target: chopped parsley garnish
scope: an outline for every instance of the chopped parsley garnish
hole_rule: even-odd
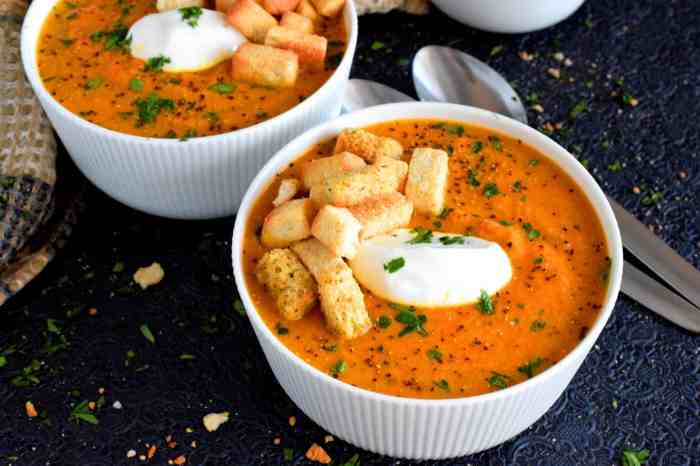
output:
[[[489,385],[498,389],[504,389],[508,387],[510,383],[511,379],[506,375],[498,373],[499,372],[492,371],[492,375],[486,380],[489,384]]]
[[[577,118],[580,115],[588,110],[587,105],[585,101],[580,101],[569,111],[569,116],[572,120]]]
[[[536,320],[531,323],[530,327],[530,331],[537,333],[544,329],[546,326],[546,322],[542,320]]]
[[[191,138],[197,137],[198,133],[195,129],[188,129],[184,134],[179,140],[182,142],[184,142],[190,139]]]
[[[140,327],[140,331],[143,336],[152,344],[155,344],[155,338],[148,325],[143,323]]]
[[[496,184],[494,183],[487,183],[484,188],[483,191],[483,195],[488,198],[490,198],[500,194],[500,192]]]
[[[391,318],[385,315],[381,315],[378,319],[377,322],[377,326],[383,329],[384,329],[388,328],[391,324],[392,322]]]
[[[641,200],[641,204],[644,206],[651,206],[657,204],[663,200],[663,194],[660,192],[652,192],[652,193],[646,196]]]
[[[385,46],[385,44],[379,41],[374,41],[371,45],[371,49],[374,50],[379,50],[384,48]]]
[[[137,126],[141,127],[146,124],[153,123],[162,110],[174,110],[175,106],[174,102],[172,100],[159,98],[156,94],[151,94],[145,99],[140,98],[135,101],[135,105],[138,112],[138,119]]]
[[[529,223],[525,223],[524,225],[523,223],[523,228],[527,234],[528,240],[531,241],[541,236],[541,233],[537,230]]]
[[[131,38],[127,37],[128,33],[128,28],[118,22],[111,30],[94,32],[90,34],[90,39],[94,42],[99,42],[104,40],[104,46],[106,50],[118,49],[124,52],[128,51],[131,43]]]
[[[324,351],[331,352],[337,352],[338,348],[338,347],[337,343],[327,343],[321,346]]]
[[[66,47],[70,47],[75,41],[75,39],[67,38],[62,38],[64,39],[60,39],[61,43]]]
[[[492,315],[494,312],[494,305],[492,300],[490,296],[487,291],[482,289],[480,293],[479,299],[476,305],[477,309],[484,315]]]
[[[614,173],[620,172],[623,168],[622,163],[618,160],[617,160],[613,163],[608,165],[608,170]]]
[[[430,126],[433,129],[440,129],[445,127],[446,125],[446,123],[444,122],[437,122],[439,123],[435,123]]]
[[[402,256],[391,260],[383,265],[384,270],[391,274],[396,272],[405,266],[405,260]]]
[[[89,400],[84,400],[74,407],[71,412],[69,418],[70,420],[74,420],[76,422],[82,421],[90,424],[97,425],[99,422],[95,415],[90,412],[89,404]]]
[[[167,64],[171,62],[170,58],[163,55],[158,56],[149,58],[146,62],[144,67],[144,71],[151,72],[158,72],[162,71],[163,67]]]
[[[235,299],[233,302],[233,307],[236,312],[242,317],[246,315],[245,307],[240,299]]]
[[[636,450],[627,449],[623,449],[622,454],[621,462],[623,466],[640,466],[646,463],[650,456],[650,452],[648,449]]]
[[[439,215],[436,217],[441,220],[445,220],[454,209],[452,208],[443,208]]]
[[[427,355],[430,360],[433,360],[442,363],[443,359],[443,353],[436,348],[432,348],[427,351]]]
[[[534,264],[537,265],[542,264],[544,261],[544,257],[542,256],[537,256],[533,261]]]
[[[416,314],[415,308],[392,303],[388,305],[399,313],[394,317],[397,322],[404,324],[404,327],[399,334],[399,338],[414,332],[415,332],[422,336],[426,336],[429,334],[424,327],[425,322],[427,321],[427,316],[420,314]]]
[[[235,91],[236,87],[234,84],[224,83],[217,83],[207,88],[210,90],[214,92],[216,92],[220,94],[229,94]]]
[[[432,243],[433,232],[431,230],[421,227],[417,227],[413,229],[412,228],[411,232],[414,236],[414,238],[406,242],[409,244]]]
[[[473,143],[472,143],[470,147],[473,153],[477,154],[482,151],[483,147],[483,143],[481,141],[477,141]]]
[[[216,112],[207,111],[206,113],[205,111],[205,116],[209,122],[211,124],[215,124],[219,122],[220,118],[218,113]]]
[[[535,166],[539,165],[540,161],[537,159],[532,159],[527,163],[531,166]]]
[[[470,169],[468,172],[468,180],[470,185],[476,187],[480,186],[480,182],[476,171]]]
[[[343,373],[347,370],[347,364],[344,360],[339,360],[331,367],[329,372],[332,377],[337,378]]]
[[[41,382],[37,375],[41,368],[41,364],[38,360],[34,359],[30,363],[29,365],[21,369],[20,374],[13,377],[10,381],[11,384],[16,387],[23,388],[37,385]]]
[[[499,151],[499,152],[503,150],[502,142],[499,137],[498,137],[494,135],[490,135],[488,138],[491,145],[495,150]]]
[[[513,224],[514,223],[507,220],[501,220],[498,222],[500,225],[507,226],[512,226]]]
[[[532,378],[535,374],[544,361],[544,359],[540,357],[535,357],[523,365],[518,367],[518,372],[525,374],[528,378]]]
[[[276,325],[276,328],[277,334],[283,336],[283,335],[287,335],[289,334],[289,330],[285,325],[280,322],[279,321]]]
[[[325,68],[329,70],[331,69],[335,69],[339,66],[342,61],[344,54],[343,52],[339,52],[341,53],[334,54],[327,57],[325,61]]]
[[[355,454],[345,462],[338,465],[339,466],[360,466],[360,459],[359,454]]]
[[[448,133],[457,136],[463,136],[465,132],[465,130],[464,126],[456,124],[452,124],[454,125],[447,125],[446,129]]]
[[[144,83],[142,80],[136,79],[131,79],[129,83],[129,89],[133,91],[138,92],[142,91],[144,87]]]
[[[516,180],[518,181],[515,181],[512,187],[512,190],[515,192],[520,192],[522,188],[522,184],[520,180]]]
[[[284,448],[283,451],[283,459],[286,461],[292,461],[294,456],[294,450],[291,448]]]
[[[180,360],[195,360],[196,358],[195,356],[191,354],[183,353],[177,358]]]
[[[447,246],[458,244],[463,245],[465,242],[465,238],[461,236],[443,236],[439,238],[439,242],[444,245]]]
[[[450,387],[448,381],[445,379],[441,379],[432,383],[438,388],[442,390],[447,392],[450,391]]]
[[[194,28],[198,25],[198,20],[202,13],[202,8],[194,6],[192,7],[188,7],[180,8],[179,11],[182,16],[182,20],[190,26]]]
[[[90,90],[94,90],[100,87],[104,82],[105,81],[101,78],[97,77],[98,78],[93,78],[88,80],[85,85],[85,89]]]

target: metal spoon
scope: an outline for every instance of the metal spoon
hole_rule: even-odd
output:
[[[695,306],[682,297],[674,293],[627,262],[625,262],[623,275],[622,292],[639,302],[658,314],[686,329],[700,334],[700,309]],[[414,99],[385,85],[368,80],[351,79],[348,84],[344,98],[343,108],[349,111],[353,111],[368,107],[389,103],[414,101]],[[677,257],[694,271],[694,269],[679,256]],[[639,221],[633,220],[645,230],[647,230]],[[656,243],[661,241],[652,235]],[[636,234],[642,234],[640,229]],[[664,244],[664,248],[669,248]],[[654,268],[658,272],[659,268]]]

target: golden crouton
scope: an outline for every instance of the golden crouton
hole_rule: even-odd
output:
[[[300,319],[316,305],[318,294],[318,288],[314,279],[298,257],[290,249],[272,249],[264,254],[256,266],[255,273],[259,282],[264,285],[273,298],[280,313],[285,319],[294,320]]]
[[[310,191],[310,198],[319,206],[330,204],[339,207],[345,207],[355,205],[375,196],[401,190],[407,175],[408,166],[405,162],[389,158],[380,158],[376,163],[355,171],[322,180],[321,182],[313,185]]]
[[[297,13],[308,18],[312,21],[316,21],[319,17],[319,16],[315,8],[311,3],[310,0],[301,0],[296,10]]]
[[[336,256],[317,239],[314,238],[293,244],[292,249],[300,258],[314,277],[318,284],[322,311],[329,329],[345,338],[354,338],[364,334],[371,328],[372,323],[366,309],[363,294],[350,269],[342,259]]]
[[[270,14],[275,15],[281,15],[287,12],[292,11],[298,6],[299,0],[263,0],[262,3],[264,7]]]
[[[294,198],[300,187],[300,182],[295,178],[288,178],[281,181],[276,198],[271,203],[276,207]]]
[[[161,282],[164,277],[164,270],[158,262],[154,262],[149,266],[140,268],[134,273],[133,278],[136,283],[143,289],[145,289]]]
[[[345,0],[311,0],[317,11],[322,15],[328,17],[333,17],[338,15],[342,10],[345,4]]]
[[[228,13],[230,9],[237,0],[216,0],[215,3],[215,9],[220,12],[226,14]]]
[[[334,153],[347,151],[355,154],[363,158],[369,163],[373,163],[382,156],[396,159],[400,159],[403,153],[403,148],[399,142],[391,138],[377,136],[367,131],[360,129],[345,129],[338,135]]]
[[[327,247],[334,255],[352,259],[357,254],[357,250],[359,246],[359,233],[362,228],[362,224],[352,215],[348,209],[326,205],[319,211],[314,220],[311,229],[312,235]]]
[[[234,53],[232,60],[232,76],[234,80],[242,81],[256,85],[276,87],[292,87],[296,82],[299,69],[297,54],[289,51],[257,44],[245,43]]]
[[[227,13],[228,21],[242,34],[251,41],[259,43],[263,43],[269,29],[278,25],[277,20],[261,6],[253,0],[237,0],[230,8]]]
[[[437,216],[444,208],[445,193],[448,177],[448,156],[445,151],[428,148],[419,148],[414,150],[409,167],[408,179],[406,185],[406,195],[413,203],[416,211]]]
[[[268,214],[263,223],[262,229],[261,240],[263,244],[268,247],[285,247],[292,243],[306,238],[311,236],[311,223],[316,212],[315,205],[307,198],[289,201],[275,208]]]
[[[278,26],[268,29],[265,41],[265,45],[292,51],[297,54],[300,63],[313,69],[319,70],[324,68],[327,48],[327,39],[322,36],[304,33],[294,29]]]
[[[192,7],[205,7],[205,0],[157,0],[156,7],[159,12],[167,11],[181,8]]]
[[[298,13],[290,11],[285,13],[282,17],[280,22],[280,26],[302,32],[302,33],[313,34],[314,30],[314,26],[313,21],[309,18]]]
[[[360,235],[360,239],[364,240],[380,234],[389,232],[397,228],[405,226],[410,222],[413,211],[413,203],[400,193],[396,192],[392,192],[369,199],[362,203],[348,208],[354,217],[363,225]]]
[[[308,189],[326,179],[348,172],[359,170],[367,165],[363,159],[349,152],[344,152],[329,157],[325,157],[309,161],[303,164],[301,168],[302,176],[302,182],[305,188]]]

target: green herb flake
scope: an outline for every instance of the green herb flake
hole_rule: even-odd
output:
[[[531,323],[530,327],[530,331],[536,333],[542,331],[546,326],[546,322],[542,320],[536,320]]]
[[[429,359],[441,363],[443,362],[443,354],[439,349],[435,348],[432,348],[427,351],[427,355]]]
[[[636,450],[627,449],[623,449],[622,453],[621,462],[622,466],[640,466],[646,463],[650,456],[650,452],[648,449]]]
[[[113,50],[115,49],[124,52],[128,51],[131,43],[131,39],[128,35],[128,27],[118,23],[113,29],[105,31],[98,31],[90,34],[90,39],[94,42],[99,42],[104,40],[104,46],[106,50]]]
[[[502,45],[497,45],[492,48],[490,52],[490,57],[493,57],[498,55],[502,53],[504,49],[504,46]]]
[[[532,167],[539,165],[540,161],[537,159],[530,159],[528,163],[529,166],[534,166]]]
[[[415,244],[432,243],[433,233],[431,230],[421,227],[417,227],[413,229],[412,228],[411,232],[415,237],[408,241],[407,240],[407,244]]]
[[[60,41],[65,47],[69,47],[72,46],[75,41],[75,39],[69,38],[62,38],[64,39],[60,39]]]
[[[441,129],[445,127],[447,123],[443,122],[438,122],[431,125],[430,128],[435,129]]]
[[[48,332],[57,334],[61,334],[61,330],[57,321],[53,319],[47,319],[46,324],[47,322],[47,328]]]
[[[149,324],[143,324],[139,327],[141,333],[151,344],[155,344],[155,338],[148,325]]]
[[[607,168],[610,172],[616,173],[622,171],[623,167],[621,162],[618,160],[613,163],[608,165]]]
[[[144,66],[143,70],[147,72],[161,72],[166,64],[171,63],[171,59],[163,55],[158,56],[149,58],[146,62]]]
[[[331,376],[335,378],[337,378],[346,371],[348,367],[346,362],[342,360],[338,360],[330,369],[329,371]]]
[[[180,360],[194,360],[197,358],[193,355],[184,353],[185,354],[181,354],[178,358]]]
[[[463,245],[465,242],[465,238],[461,236],[443,236],[438,239],[438,240],[441,244],[447,246],[459,244],[457,245]]]
[[[641,204],[644,206],[652,206],[657,204],[663,200],[663,194],[660,192],[653,192],[643,198],[642,197]]]
[[[479,299],[476,305],[477,309],[484,315],[492,315],[495,311],[494,305],[492,300],[490,296],[486,290],[482,289],[480,293]]]
[[[535,374],[544,361],[544,359],[540,357],[535,357],[523,365],[518,367],[518,372],[525,374],[528,378],[532,378]]]
[[[202,8],[194,6],[192,7],[188,7],[180,8],[179,11],[181,13],[182,19],[186,23],[193,28],[198,25],[198,21],[203,12]]]
[[[4,354],[0,354],[0,368],[5,367],[7,363],[7,359],[5,355]]]
[[[136,79],[131,79],[129,83],[129,89],[135,92],[140,92],[142,91],[144,87],[144,83],[142,80]]]
[[[544,261],[544,257],[542,256],[537,256],[533,261],[533,262],[535,265],[539,265],[543,263]]]
[[[120,273],[124,271],[125,267],[125,266],[124,262],[119,261],[115,263],[112,269],[112,272],[115,273]]]
[[[481,184],[478,178],[478,175],[476,171],[470,169],[468,172],[468,181],[471,186],[477,187]]]
[[[339,466],[360,466],[360,459],[359,454],[355,454],[345,462],[338,465]]]
[[[464,135],[465,131],[465,129],[463,125],[455,124],[451,124],[453,125],[447,125],[446,129],[449,134],[454,135],[460,137]]]
[[[327,352],[331,352],[333,353],[338,351],[338,344],[336,343],[326,343],[321,346],[322,349]]]
[[[427,336],[428,333],[424,326],[427,321],[427,317],[421,314],[417,314],[415,308],[411,306],[406,306],[390,302],[389,307],[399,312],[395,317],[396,321],[404,325],[404,327],[397,336],[401,337],[415,332],[422,336]]]
[[[503,149],[502,141],[499,137],[494,135],[489,135],[488,139],[492,147],[497,151],[501,152]]]
[[[498,222],[500,225],[507,226],[512,226],[513,224],[514,223],[507,220],[501,220]]]
[[[391,260],[383,265],[385,271],[391,274],[396,272],[405,266],[405,260],[402,256]]]
[[[386,329],[387,328],[391,325],[392,321],[393,320],[389,317],[385,315],[381,315],[378,319],[377,322],[377,326],[382,329]]]
[[[504,389],[508,387],[510,383],[511,379],[506,375],[493,371],[491,376],[486,380],[490,386],[499,389]]]
[[[485,197],[489,199],[500,194],[501,194],[496,184],[491,182],[492,183],[487,183],[484,187],[482,193]]]
[[[572,120],[577,118],[580,115],[589,110],[585,101],[580,101],[569,111],[569,116]]]
[[[223,95],[225,94],[229,94],[235,91],[237,86],[233,84],[220,82],[208,87],[209,90]]]
[[[380,50],[384,48],[385,46],[386,45],[382,42],[378,41],[373,41],[370,47],[373,50]]]
[[[145,99],[140,98],[135,101],[135,106],[138,112],[138,119],[137,126],[140,127],[154,122],[159,114],[164,110],[175,110],[175,105],[172,100],[160,98],[155,94],[151,94]]]
[[[289,334],[289,330],[285,325],[280,322],[279,321],[276,325],[276,330],[278,335],[282,336],[287,335]]]
[[[286,461],[292,461],[294,456],[294,453],[293,449],[289,448],[284,448],[283,451],[283,459]]]
[[[527,234],[528,240],[531,241],[541,236],[541,233],[537,230],[529,223],[525,223],[524,225],[523,223],[523,228]]]
[[[14,387],[24,388],[37,385],[41,382],[37,375],[41,368],[41,364],[38,360],[34,359],[30,363],[29,365],[21,369],[21,372],[10,380],[10,382]]]
[[[446,220],[447,218],[454,209],[452,208],[443,208],[439,215],[436,217],[441,220]]]
[[[242,317],[246,315],[246,312],[243,304],[241,300],[236,298],[233,302],[233,307],[236,312]]]
[[[434,381],[433,384],[438,388],[446,392],[449,392],[450,390],[449,382],[445,379],[439,379],[441,380]]]
[[[100,424],[95,415],[90,412],[88,400],[84,400],[74,407],[70,413],[69,420],[72,420],[76,422],[80,422],[80,421],[94,425]]]
[[[512,186],[512,190],[515,192],[520,192],[522,189],[522,183],[520,180],[516,180]]]
[[[100,87],[104,84],[104,80],[102,78],[96,77],[98,78],[93,78],[88,80],[85,85],[84,88],[88,90],[94,90]]]

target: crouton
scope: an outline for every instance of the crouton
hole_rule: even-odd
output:
[[[289,201],[275,208],[268,214],[263,223],[261,237],[262,244],[268,247],[285,247],[294,242],[307,238],[311,235],[311,224],[316,212],[316,208],[308,198]]]
[[[153,262],[150,266],[140,268],[134,273],[133,278],[136,283],[144,290],[149,287],[160,283],[164,277],[164,271],[161,265],[157,262]]]
[[[287,12],[292,11],[298,6],[300,0],[263,0],[262,3],[263,7],[272,15],[281,15]]]
[[[328,204],[340,207],[346,207],[358,204],[375,196],[401,190],[407,175],[408,166],[405,162],[389,158],[380,158],[376,163],[352,172],[347,172],[334,177],[324,179],[318,183],[311,186],[310,197],[319,207]]]
[[[351,270],[341,258],[337,257],[320,242],[316,238],[293,244],[292,249],[306,266],[318,283],[321,306],[328,328],[335,333],[345,338],[352,339],[364,334],[371,328],[372,323],[365,306],[363,293],[353,276]]]
[[[302,32],[302,33],[313,34],[314,30],[314,26],[313,21],[309,18],[298,13],[292,12],[285,12],[280,22],[280,26]]]
[[[322,15],[328,17],[333,17],[338,15],[342,10],[345,4],[345,0],[311,0],[311,2],[315,7],[316,10]]]
[[[227,14],[233,5],[238,0],[216,0],[215,3],[215,9],[220,12],[226,14]]]
[[[318,20],[319,16],[314,6],[310,2],[310,0],[301,0],[295,11],[301,15],[306,17],[312,21]]]
[[[330,205],[326,205],[321,209],[313,221],[311,229],[312,235],[316,238],[335,255],[351,259],[356,256],[359,245],[359,233],[362,228],[362,224],[352,215],[348,209],[335,207]]]
[[[294,197],[299,190],[300,184],[299,180],[293,178],[289,178],[281,181],[276,198],[271,203],[276,207],[277,207],[286,202],[294,198]]]
[[[205,7],[205,0],[157,0],[156,7],[159,12],[167,11],[181,8],[192,7]]]
[[[359,129],[345,129],[338,136],[334,152],[351,152],[363,158],[369,163],[373,163],[380,157],[387,157],[396,159],[400,159],[403,152],[403,148],[399,142],[391,138],[377,136],[367,131]]]
[[[409,167],[409,172],[406,187],[406,195],[413,203],[416,211],[437,216],[444,208],[445,193],[448,177],[448,156],[445,151],[428,148],[419,148],[414,150]]]
[[[348,172],[359,170],[367,165],[363,159],[349,152],[343,152],[329,157],[325,157],[309,161],[302,165],[301,170],[302,183],[306,189],[311,189],[312,186],[326,179]]]
[[[271,47],[249,43],[244,43],[234,54],[232,60],[232,76],[234,80],[242,81],[256,85],[275,87],[293,87],[298,77],[299,67],[297,55],[292,52]]]
[[[380,234],[389,232],[397,228],[405,226],[410,222],[413,211],[413,203],[400,193],[396,192],[392,192],[369,199],[362,203],[348,208],[354,217],[361,223],[363,227],[360,233],[360,240],[364,240]]]
[[[289,320],[299,320],[317,304],[318,288],[314,279],[307,269],[296,255],[290,249],[284,249],[273,249],[265,253],[256,265],[255,274],[258,281],[265,287],[272,297],[282,317]]]
[[[292,51],[298,55],[299,63],[314,69],[319,70],[324,68],[328,41],[325,37],[301,32],[296,30],[284,27],[277,26],[269,29],[265,41],[265,45]]]
[[[261,6],[253,0],[237,0],[230,8],[227,13],[228,21],[240,32],[247,38],[252,41],[258,43],[263,43],[269,29],[278,25],[277,20]]]

